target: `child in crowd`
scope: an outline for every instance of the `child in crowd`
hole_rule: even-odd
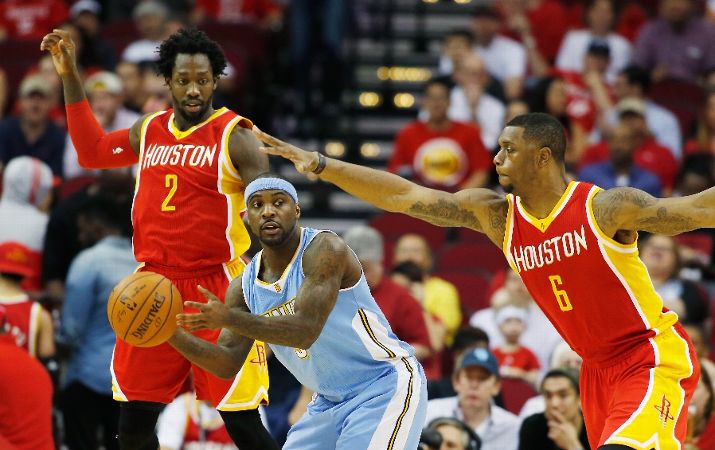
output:
[[[505,305],[496,314],[497,323],[505,341],[503,345],[492,349],[499,364],[501,376],[521,379],[535,386],[539,375],[540,364],[534,353],[529,349],[520,344],[520,338],[525,329],[526,309],[511,305]]]

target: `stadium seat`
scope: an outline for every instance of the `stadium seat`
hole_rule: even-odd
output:
[[[507,267],[506,259],[501,251],[494,245],[490,243],[458,243],[448,246],[440,251],[436,265],[437,270],[444,271],[469,271],[476,270],[491,275]]]
[[[711,234],[695,231],[674,236],[674,240],[678,242],[679,245],[688,247],[709,258],[712,253],[713,247],[713,237]]]
[[[489,239],[485,234],[463,227],[458,228],[457,237],[458,242],[463,243],[476,243],[493,245]]]
[[[479,274],[475,273],[452,271],[442,271],[434,273],[434,275],[454,284],[458,291],[465,321],[468,321],[472,314],[479,310],[489,307],[489,299],[486,295],[489,287],[489,280]]]
[[[525,402],[529,399],[537,395],[537,393],[530,384],[520,379],[514,378],[505,378],[507,377],[501,379],[501,394],[503,403],[505,409],[517,415],[518,415]]]
[[[403,214],[391,213],[383,213],[373,217],[368,224],[379,231],[385,240],[395,241],[405,234],[410,233],[418,234],[424,237],[428,242],[433,251],[437,250],[444,242],[446,238],[446,233],[445,229],[415,218]]]
[[[650,90],[650,96],[652,100],[668,109],[675,114],[680,124],[683,135],[687,135],[691,131],[697,116],[702,106],[704,105],[705,95],[704,89],[693,83],[677,80],[668,79],[653,84]]]

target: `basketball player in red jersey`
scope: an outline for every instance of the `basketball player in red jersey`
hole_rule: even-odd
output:
[[[257,150],[260,142],[251,134],[251,121],[223,108],[216,110],[211,106],[218,79],[227,65],[221,47],[195,28],[178,31],[163,42],[159,49],[158,71],[164,78],[172,96],[172,109],[146,115],[129,128],[105,134],[90,110],[76,65],[74,44],[66,31],[56,30],[44,37],[40,48],[50,51],[56,69],[63,81],[69,133],[77,150],[79,163],[85,168],[110,168],[139,164],[132,214],[134,229],[133,242],[135,258],[144,265],[139,269],[159,273],[170,279],[187,300],[202,300],[196,285],[209,286],[223,294],[230,280],[242,272],[244,265],[240,257],[249,247],[250,239],[239,214],[245,209],[243,194],[245,185],[268,168],[267,157]],[[114,398],[120,401],[119,444],[121,449],[158,449],[158,441],[154,430],[161,405],[172,402],[191,369],[198,398],[209,400],[219,409],[232,438],[241,449],[278,449],[261,422],[256,408],[267,401],[268,382],[264,345],[259,343],[253,347],[242,369],[233,380],[220,379],[193,365],[167,344],[149,348],[133,347],[117,339],[111,366]],[[196,334],[201,338],[215,343],[217,331]]]
[[[263,151],[290,159],[301,173],[313,173],[360,198],[386,210],[405,213],[442,226],[463,226],[485,233],[494,244],[502,248],[511,267],[518,272],[531,294],[569,345],[585,359],[581,374],[581,398],[590,444],[593,449],[680,449],[686,434],[687,408],[701,371],[691,344],[674,314],[664,308],[637,253],[637,230],[671,235],[703,227],[715,227],[715,188],[688,197],[659,199],[633,188],[601,189],[591,184],[566,181],[564,162],[566,141],[562,125],[550,115],[534,113],[517,117],[508,123],[499,139],[500,149],[494,159],[501,186],[510,194],[505,197],[487,189],[469,189],[452,194],[425,188],[390,174],[324,157],[315,152],[307,152],[254,129],[259,139],[272,146]]]

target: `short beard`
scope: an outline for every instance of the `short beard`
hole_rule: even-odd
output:
[[[209,97],[204,104],[204,107],[197,113],[195,115],[187,116],[187,113],[183,109],[180,101],[172,94],[172,106],[174,110],[174,114],[180,116],[183,120],[192,125],[198,124],[204,116],[206,112],[212,105],[213,96]]]
[[[264,240],[260,237],[260,233],[258,234],[259,240],[263,246],[269,247],[273,248],[282,246],[292,235],[296,225],[295,225],[289,230],[287,230],[278,237],[268,241]]]

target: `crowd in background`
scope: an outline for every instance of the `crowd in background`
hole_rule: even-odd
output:
[[[511,118],[530,111],[551,113],[563,123],[568,136],[568,177],[605,187],[634,186],[656,196],[685,196],[715,185],[715,2],[691,0],[610,1],[606,0],[474,0],[470,27],[451,30],[442,38],[442,53],[424,87],[418,117],[396,133],[387,169],[428,186],[451,191],[474,187],[498,188],[491,161],[500,131]],[[0,162],[2,169],[0,225],[0,448],[13,441],[3,430],[29,424],[38,443],[44,432],[61,447],[114,449],[118,406],[112,399],[110,361],[115,337],[106,319],[106,301],[112,286],[134,270],[130,216],[135,170],[88,171],[80,166],[66,129],[61,84],[49,56],[39,54],[34,62],[22,67],[0,54]],[[514,273],[503,263],[480,273],[485,282],[479,292],[463,289],[441,262],[443,251],[464,242],[450,229],[439,244],[418,229],[385,230],[373,222],[347,231],[343,237],[361,261],[369,287],[396,334],[414,347],[430,382],[425,446],[470,449],[480,440],[482,449],[588,448],[578,401],[580,358],[564,343]],[[0,52],[37,46],[45,33],[58,26],[71,32],[92,111],[106,132],[129,127],[143,114],[168,108],[171,100],[163,79],[155,73],[156,45],[183,26],[200,26],[223,43],[230,64],[217,89],[214,106],[226,105],[277,130],[311,131],[309,117],[339,117],[346,61],[343,47],[349,24],[359,29],[370,9],[361,1],[322,0],[319,8],[307,0],[164,0],[120,1],[6,0],[0,4]],[[711,325],[715,236],[710,229],[679,236],[641,235],[640,255],[666,307],[677,312],[696,345],[704,376],[690,406],[689,448],[715,448],[713,334]],[[187,440],[213,437],[221,443],[220,418],[208,405],[193,401],[189,379],[184,394],[166,409],[158,428],[163,449],[192,448]],[[270,357],[271,404],[262,410],[264,421],[280,443],[312,397],[275,359]],[[11,399],[35,405],[9,411]],[[493,251],[465,259],[500,259]],[[312,33],[315,16],[321,16],[321,33]],[[254,61],[269,70],[252,71]],[[478,308],[470,296],[486,299]],[[289,107],[277,112],[272,101]],[[202,432],[189,438],[191,428]]]

